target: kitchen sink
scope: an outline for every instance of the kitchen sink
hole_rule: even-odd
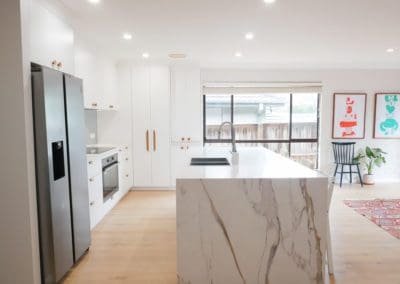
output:
[[[229,160],[228,162],[227,158],[221,157],[204,157],[202,158],[193,158],[192,157],[190,166],[213,166],[226,165],[230,165]]]

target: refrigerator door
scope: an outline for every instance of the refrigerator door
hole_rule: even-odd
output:
[[[63,73],[48,68],[32,65],[32,74],[33,104],[35,135],[35,155],[37,182],[38,212],[39,224],[42,278],[42,283],[54,283],[59,281],[73,265],[73,253],[69,189],[67,149],[63,79]]]
[[[68,142],[69,172],[70,185],[71,189],[73,234],[74,244],[74,258],[75,262],[86,252],[90,245],[91,240],[90,235],[89,197],[86,158],[86,154],[84,110],[84,106],[82,88],[82,80],[69,75],[65,74],[64,79],[67,124]]]

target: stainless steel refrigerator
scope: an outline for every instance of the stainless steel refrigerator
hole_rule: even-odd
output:
[[[40,248],[42,283],[55,283],[61,280],[69,270],[89,248],[91,240],[90,233],[89,203],[87,177],[84,112],[82,86],[82,80],[55,70],[35,64],[31,65],[35,145],[35,154]]]

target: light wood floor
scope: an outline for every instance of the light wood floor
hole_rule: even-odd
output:
[[[176,283],[175,192],[171,191],[137,191],[128,193],[126,197],[112,210],[94,230],[92,236],[92,245],[89,252],[65,279],[65,283],[138,283],[143,284],[152,283]],[[380,228],[344,205],[342,199],[400,198],[400,184],[394,184],[390,185],[386,184],[372,187],[345,186],[341,189],[336,188],[333,197],[331,212],[332,242],[334,258],[335,276],[331,279],[331,283],[350,284],[360,283],[365,284],[400,284],[400,240],[396,239]]]

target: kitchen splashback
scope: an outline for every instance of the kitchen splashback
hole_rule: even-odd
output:
[[[86,109],[85,112],[86,135],[86,144],[97,144],[97,111],[95,110],[90,110]]]

